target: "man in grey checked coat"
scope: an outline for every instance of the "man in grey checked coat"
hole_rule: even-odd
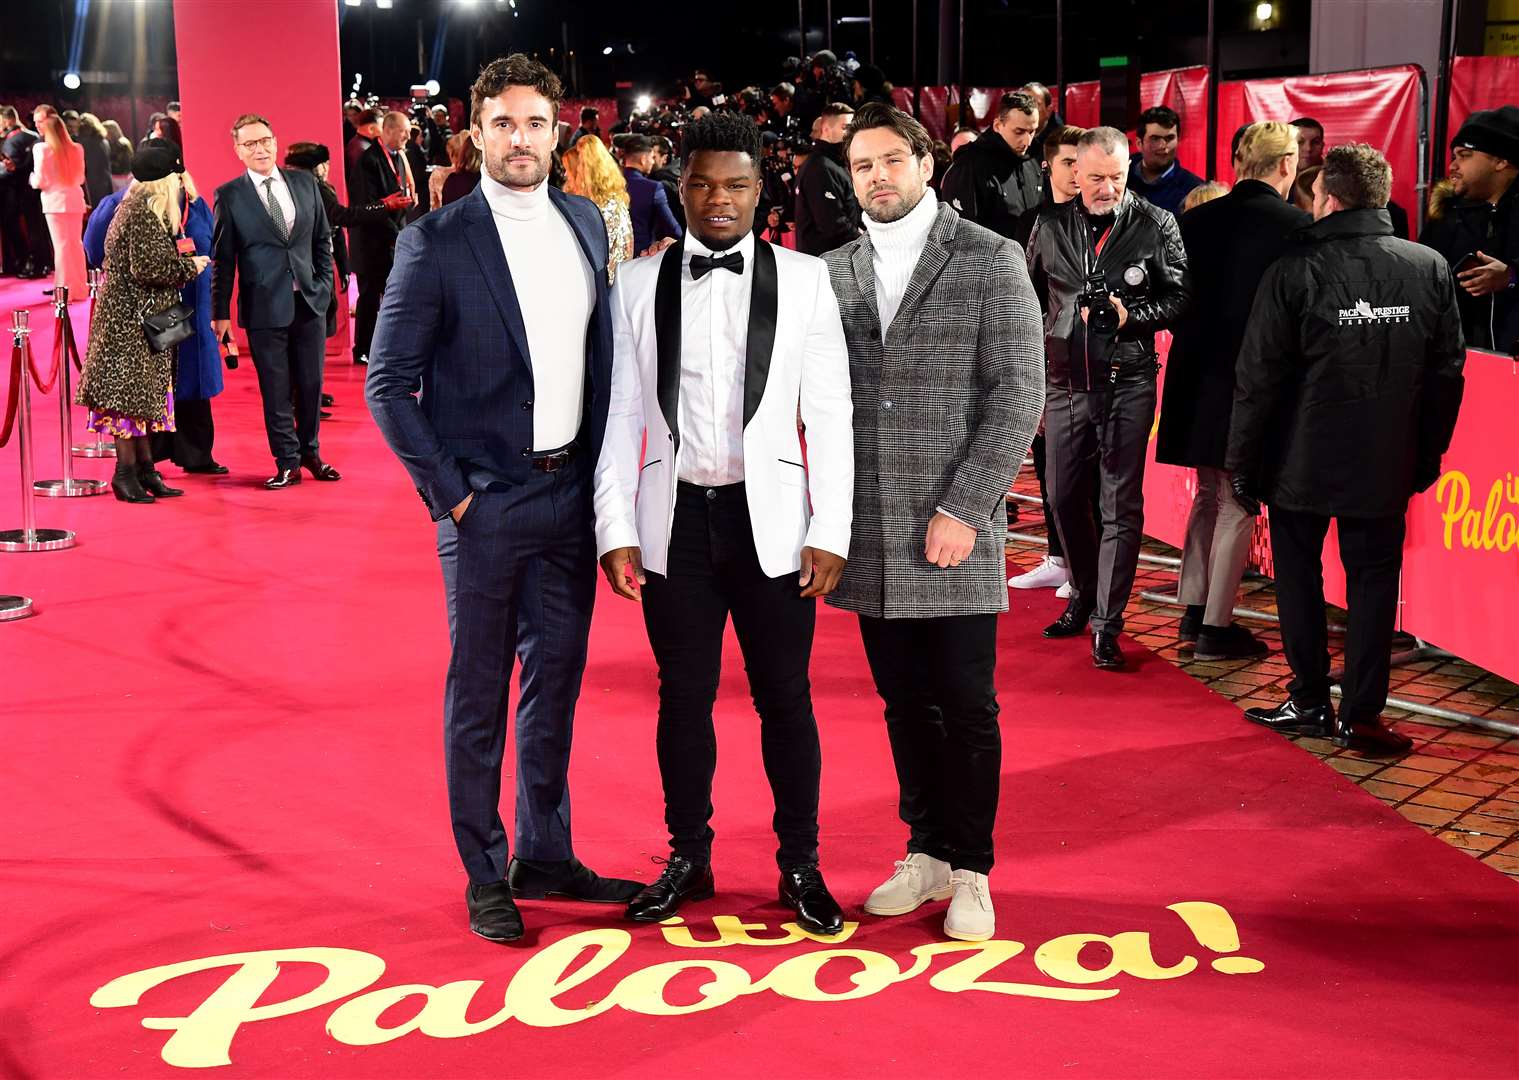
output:
[[[869,104],[856,113],[843,149],[865,218],[866,236],[826,255],[849,349],[855,440],[854,532],[843,578],[828,602],[859,614],[863,641],[885,714],[901,790],[900,813],[909,831],[906,857],[865,903],[877,915],[906,914],[930,900],[951,899],[944,932],[963,940],[983,940],[995,931],[989,887],[1001,749],[995,681],[997,616],[1007,609],[1005,496],[1041,419],[1044,393],[1044,357],[1040,311],[1019,245],[962,218],[926,188],[933,166],[930,136],[911,116],[883,104]]]

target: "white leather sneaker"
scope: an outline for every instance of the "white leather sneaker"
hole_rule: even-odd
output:
[[[1010,588],[1019,589],[1054,588],[1067,584],[1069,579],[1068,572],[1064,558],[1046,555],[1039,565],[1032,570],[1010,578],[1008,584]]]
[[[944,925],[944,934],[957,940],[978,941],[989,939],[995,931],[995,914],[989,891],[988,876],[967,870],[954,870],[950,876],[950,884],[953,894]]]
[[[1058,588],[1055,595],[1059,599],[1069,600],[1073,594],[1072,584],[1068,581]]]
[[[951,894],[951,869],[949,864],[922,853],[911,853],[903,860],[896,861],[894,872],[890,878],[872,892],[865,902],[864,911],[879,916],[901,915],[914,911],[927,901],[947,899]]]

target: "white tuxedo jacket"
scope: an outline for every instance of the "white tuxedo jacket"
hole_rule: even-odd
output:
[[[799,570],[801,548],[809,545],[847,558],[852,516],[854,452],[847,349],[837,305],[824,261],[756,240],[744,379],[743,474],[758,560],[766,576],[776,577]],[[644,568],[665,575],[681,459],[679,395],[681,372],[680,279],[684,246],[678,242],[656,257],[631,260],[620,267],[611,302],[614,340],[612,385],[606,433],[595,473],[595,509],[598,556],[618,547],[640,547]],[[806,431],[807,455],[804,467],[797,422],[798,405]]]

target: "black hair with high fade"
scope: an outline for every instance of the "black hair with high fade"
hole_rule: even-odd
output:
[[[761,133],[754,121],[741,113],[728,110],[715,110],[710,113],[686,125],[681,132],[681,159],[683,167],[688,164],[693,154],[700,151],[745,153],[750,157],[756,169],[760,167],[762,159]]]

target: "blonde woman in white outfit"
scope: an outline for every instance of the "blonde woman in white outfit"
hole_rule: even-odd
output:
[[[34,163],[30,184],[41,192],[42,205],[54,252],[55,286],[68,286],[71,301],[83,300],[87,294],[87,268],[82,242],[83,220],[86,208],[83,188],[85,164],[83,147],[72,140],[61,118],[51,106],[42,105],[34,113],[34,122],[43,139],[33,146]]]

